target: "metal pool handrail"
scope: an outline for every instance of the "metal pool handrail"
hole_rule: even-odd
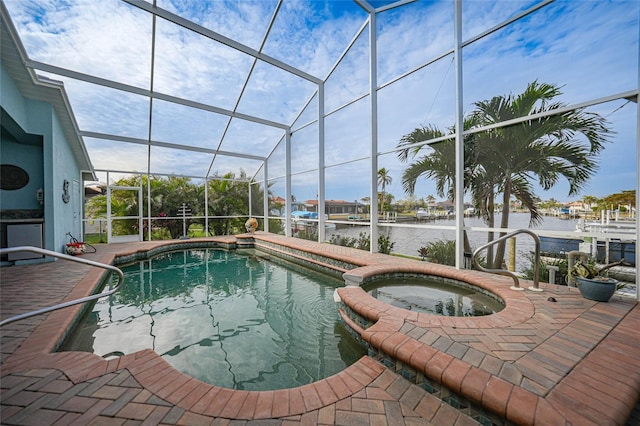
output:
[[[524,290],[524,288],[520,287],[518,277],[511,271],[500,269],[487,269],[481,266],[477,261],[476,257],[480,251],[518,234],[525,233],[531,235],[533,238],[535,243],[534,264],[534,273],[533,286],[528,290],[541,292],[543,290],[539,288],[539,277],[540,255],[540,239],[538,235],[527,229],[519,229],[503,236],[479,247],[473,252],[472,259],[473,263],[478,270],[485,272],[508,276],[512,278],[514,282],[514,286],[509,287],[513,290]]]
[[[6,324],[34,316],[64,308],[75,305],[95,300],[115,293],[121,286],[124,280],[123,272],[117,267],[98,262],[63,254],[40,248],[28,246],[19,246],[10,248],[0,249],[0,255],[17,252],[26,251],[76,262],[109,270],[118,274],[118,281],[115,287],[112,286],[112,280],[109,281],[109,290],[104,292],[62,303],[21,314],[6,319],[0,322],[0,327]]]

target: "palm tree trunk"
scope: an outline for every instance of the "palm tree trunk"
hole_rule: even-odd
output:
[[[469,253],[471,255],[473,252],[468,236],[467,232],[465,229],[463,232],[463,243],[464,251],[465,253]],[[463,228],[464,226],[464,220],[463,222]]]
[[[487,224],[489,228],[494,228],[495,223],[494,204],[494,197],[495,195],[492,190],[486,203]],[[486,263],[488,265],[493,265],[493,260],[494,246],[490,246],[487,248]],[[487,238],[487,242],[490,242],[494,240],[494,232],[489,230]]]
[[[510,207],[509,203],[511,194],[511,185],[508,179],[505,184],[503,195],[503,202],[501,224],[500,228],[507,228],[509,220]],[[493,267],[495,269],[501,269],[505,253],[506,241],[502,241],[497,244],[496,256],[494,260]],[[500,237],[506,235],[506,232],[501,232]]]

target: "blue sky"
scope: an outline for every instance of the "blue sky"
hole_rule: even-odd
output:
[[[588,1],[556,1],[508,27],[495,32],[463,50],[464,113],[471,112],[473,102],[522,91],[533,79],[562,86],[561,102],[571,105],[638,88],[638,49],[640,1]],[[337,111],[326,118],[326,198],[351,200],[369,196],[369,98],[343,106],[368,92],[368,35],[366,28],[334,71],[334,65],[365,23],[367,15],[354,1],[283,1],[262,50],[264,54],[327,82],[325,112]],[[317,85],[298,77],[217,42],[158,18],[154,63],[154,91],[290,125],[295,130],[316,118],[317,104],[313,101],[303,113],[302,108],[313,95]],[[388,83],[434,59],[453,47],[453,7],[450,1],[419,1],[378,14],[378,73],[379,99],[378,151],[391,152],[400,138],[420,125],[433,124],[444,129],[455,123],[455,77],[451,54],[392,84]],[[117,0],[46,1],[4,0],[31,59],[144,89],[151,88],[151,19],[148,13]],[[57,75],[49,76],[64,83],[81,130],[162,142],[264,156],[284,151],[275,145],[283,136],[282,130],[160,100],[153,100],[153,128],[148,127],[149,98],[73,80]],[[236,41],[258,51],[278,3],[272,0],[241,1],[159,0],[158,6]],[[581,194],[601,196],[635,187],[637,104],[616,100],[587,108],[606,117],[615,133],[601,156],[599,172]],[[260,161],[218,155],[210,170],[213,155],[152,146],[150,164],[153,172],[195,175],[244,171],[261,179]],[[313,124],[294,133],[292,147],[293,190],[297,200],[316,198],[318,173],[313,170],[317,163],[317,128]],[[463,1],[463,39],[469,39],[537,3],[534,1]],[[95,168],[147,171],[147,146],[84,137]],[[406,197],[400,184],[403,166],[392,152],[379,158],[379,167],[389,168],[393,181],[387,188],[398,200]],[[569,200],[564,181],[549,191],[536,193],[543,199]],[[284,174],[284,162],[275,158],[268,163],[270,178]],[[432,182],[423,181],[417,186],[416,196],[437,195]],[[274,192],[285,192],[282,178],[273,182]],[[371,2],[376,8],[391,3],[387,1]],[[237,101],[248,78],[241,101]]]

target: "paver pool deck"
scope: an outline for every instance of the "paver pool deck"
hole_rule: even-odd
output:
[[[0,424],[114,424],[228,424],[455,425],[477,424],[469,411],[439,399],[439,393],[421,384],[421,379],[435,383],[510,424],[579,425],[640,425],[637,406],[640,393],[640,306],[634,299],[617,295],[607,304],[584,299],[575,288],[541,283],[542,292],[509,290],[513,282],[508,278],[361,251],[258,232],[254,237],[257,245],[274,243],[361,266],[347,273],[352,282],[382,271],[399,270],[447,276],[488,288],[506,301],[506,308],[498,314],[474,318],[427,315],[392,307],[367,295],[358,287],[347,286],[338,291],[346,309],[371,322],[365,328],[341,309],[342,320],[375,349],[371,356],[366,356],[335,376],[298,388],[258,392],[224,389],[196,380],[174,369],[150,349],[107,360],[94,354],[77,352],[54,352],[82,310],[79,305],[5,325],[1,330]],[[62,260],[51,262],[0,268],[0,314],[2,319],[25,312],[92,294],[100,283],[105,270]],[[82,257],[111,265],[117,255],[134,253],[167,244],[167,241],[98,245],[96,254],[86,254]],[[236,237],[215,237],[195,240],[233,242]],[[417,378],[406,379],[406,369],[417,372]]]

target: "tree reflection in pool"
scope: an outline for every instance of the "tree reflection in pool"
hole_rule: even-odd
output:
[[[501,311],[506,306],[500,300],[475,290],[471,285],[460,283],[460,285],[445,281],[442,277],[426,277],[424,278],[398,278],[379,280],[363,286],[364,290],[379,300],[397,307],[424,313],[448,316],[480,316],[492,314]]]
[[[348,334],[338,320],[337,307],[333,299],[334,288],[344,285],[343,281],[287,263],[267,261],[251,250],[239,253],[213,249],[198,249],[166,253],[122,268],[125,273],[125,281],[122,289],[111,297],[99,300],[76,328],[61,350],[77,350],[93,352],[99,355],[126,354],[147,348],[153,349],[178,370],[208,383],[227,388],[254,390],[274,390],[304,385],[339,372],[365,354],[366,350]]]

